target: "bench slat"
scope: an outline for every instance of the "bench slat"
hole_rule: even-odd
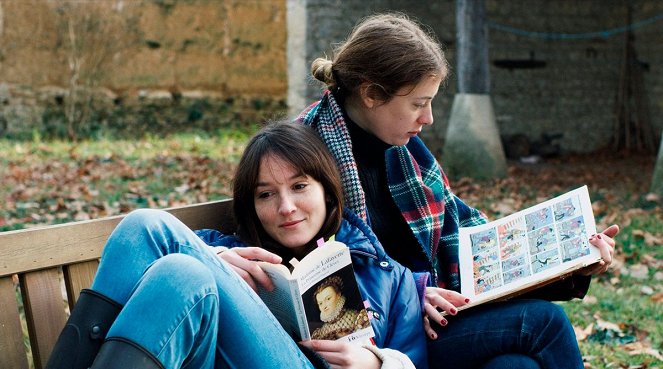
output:
[[[11,276],[0,278],[0,301],[2,301],[2,309],[0,309],[0,369],[27,369],[28,365],[26,353],[24,348],[23,337],[20,320],[14,285]]]
[[[0,233],[0,276],[45,268],[49,268],[98,258],[109,235],[122,217],[112,217],[96,220],[51,226],[47,227]]]
[[[236,227],[236,223],[233,216],[232,199],[223,200],[187,206],[175,208],[166,209],[178,218],[190,228],[195,230],[206,228],[219,230],[225,233],[230,233],[235,231]]]
[[[56,341],[67,319],[57,268],[52,268],[25,274],[20,276],[20,283],[24,298],[26,317],[34,360],[35,368],[40,369],[45,365]]]
[[[63,267],[63,270],[68,301],[70,309],[72,309],[78,299],[82,289],[90,287],[94,278],[99,262],[98,260],[93,260],[91,261],[73,264]]]
[[[4,232],[0,232],[0,277],[45,268],[55,267],[99,258],[108,236],[123,217],[123,215],[99,219],[23,230]],[[232,214],[232,200],[228,199],[167,209],[192,229],[210,228],[230,232],[235,229],[235,224]]]

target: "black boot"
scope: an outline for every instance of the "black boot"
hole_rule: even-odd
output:
[[[99,352],[95,361],[90,369],[164,369],[164,366],[149,352],[135,343],[125,339],[117,338],[111,338],[103,344]]]
[[[123,307],[114,301],[92,290],[83,289],[75,306],[53,349],[45,368],[50,369],[88,369],[93,362],[101,346],[110,327]]]

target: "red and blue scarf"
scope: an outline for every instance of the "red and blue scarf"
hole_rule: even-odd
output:
[[[481,213],[465,204],[451,192],[448,181],[437,161],[420,138],[414,137],[405,146],[394,146],[385,151],[385,158],[389,190],[394,200],[421,247],[427,256],[427,270],[414,270],[413,272],[430,272],[433,278],[430,282],[441,287],[458,290],[461,285],[458,270],[458,227],[486,223]],[[359,177],[356,163],[353,156],[351,139],[345,121],[342,108],[338,104],[330,91],[326,91],[321,100],[313,104],[300,114],[297,120],[314,128],[328,147],[339,167],[347,206],[365,221],[369,222],[364,192]]]

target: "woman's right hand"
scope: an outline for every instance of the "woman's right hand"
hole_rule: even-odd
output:
[[[431,325],[431,320],[442,326],[446,326],[448,322],[442,313],[445,312],[450,315],[456,315],[458,312],[457,308],[466,304],[469,303],[469,299],[463,295],[455,291],[436,287],[426,287],[424,306],[424,328],[428,336],[432,339],[436,339],[437,335]]]
[[[301,341],[300,344],[316,352],[329,363],[332,368],[353,369],[364,369],[371,368],[380,369],[382,362],[374,353],[358,344],[340,341],[326,340],[309,340],[307,341]]]
[[[257,261],[263,261],[275,264],[281,263],[282,259],[281,257],[264,249],[257,247],[235,247],[218,254],[219,258],[227,262],[240,277],[249,284],[252,289],[257,292],[257,285],[259,284],[267,290],[272,291],[274,287],[271,279],[258,264]]]

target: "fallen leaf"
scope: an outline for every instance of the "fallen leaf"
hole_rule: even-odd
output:
[[[584,329],[576,326],[573,326],[575,333],[577,341],[584,341],[588,336],[592,334],[594,326],[594,325],[595,324],[591,323],[586,327]]]
[[[643,286],[640,288],[640,292],[643,294],[648,295],[652,295],[654,292],[653,288],[652,288],[648,286]]]
[[[598,301],[598,300],[595,296],[587,294],[582,300],[583,304],[585,304],[592,305],[597,303]]]
[[[649,276],[649,270],[647,266],[643,264],[635,264],[628,268],[628,274],[632,277],[638,279],[647,279]]]
[[[649,192],[645,196],[645,200],[653,202],[658,202],[660,201],[660,197],[658,194]]]
[[[659,272],[661,271],[657,272],[653,275],[654,280],[658,281],[662,281],[663,279],[663,272]]]
[[[654,349],[647,343],[639,341],[637,342],[628,343],[623,345],[623,348],[626,349],[631,356],[643,354],[646,355],[650,355],[654,357],[659,360],[663,360],[663,356],[658,350]]]

